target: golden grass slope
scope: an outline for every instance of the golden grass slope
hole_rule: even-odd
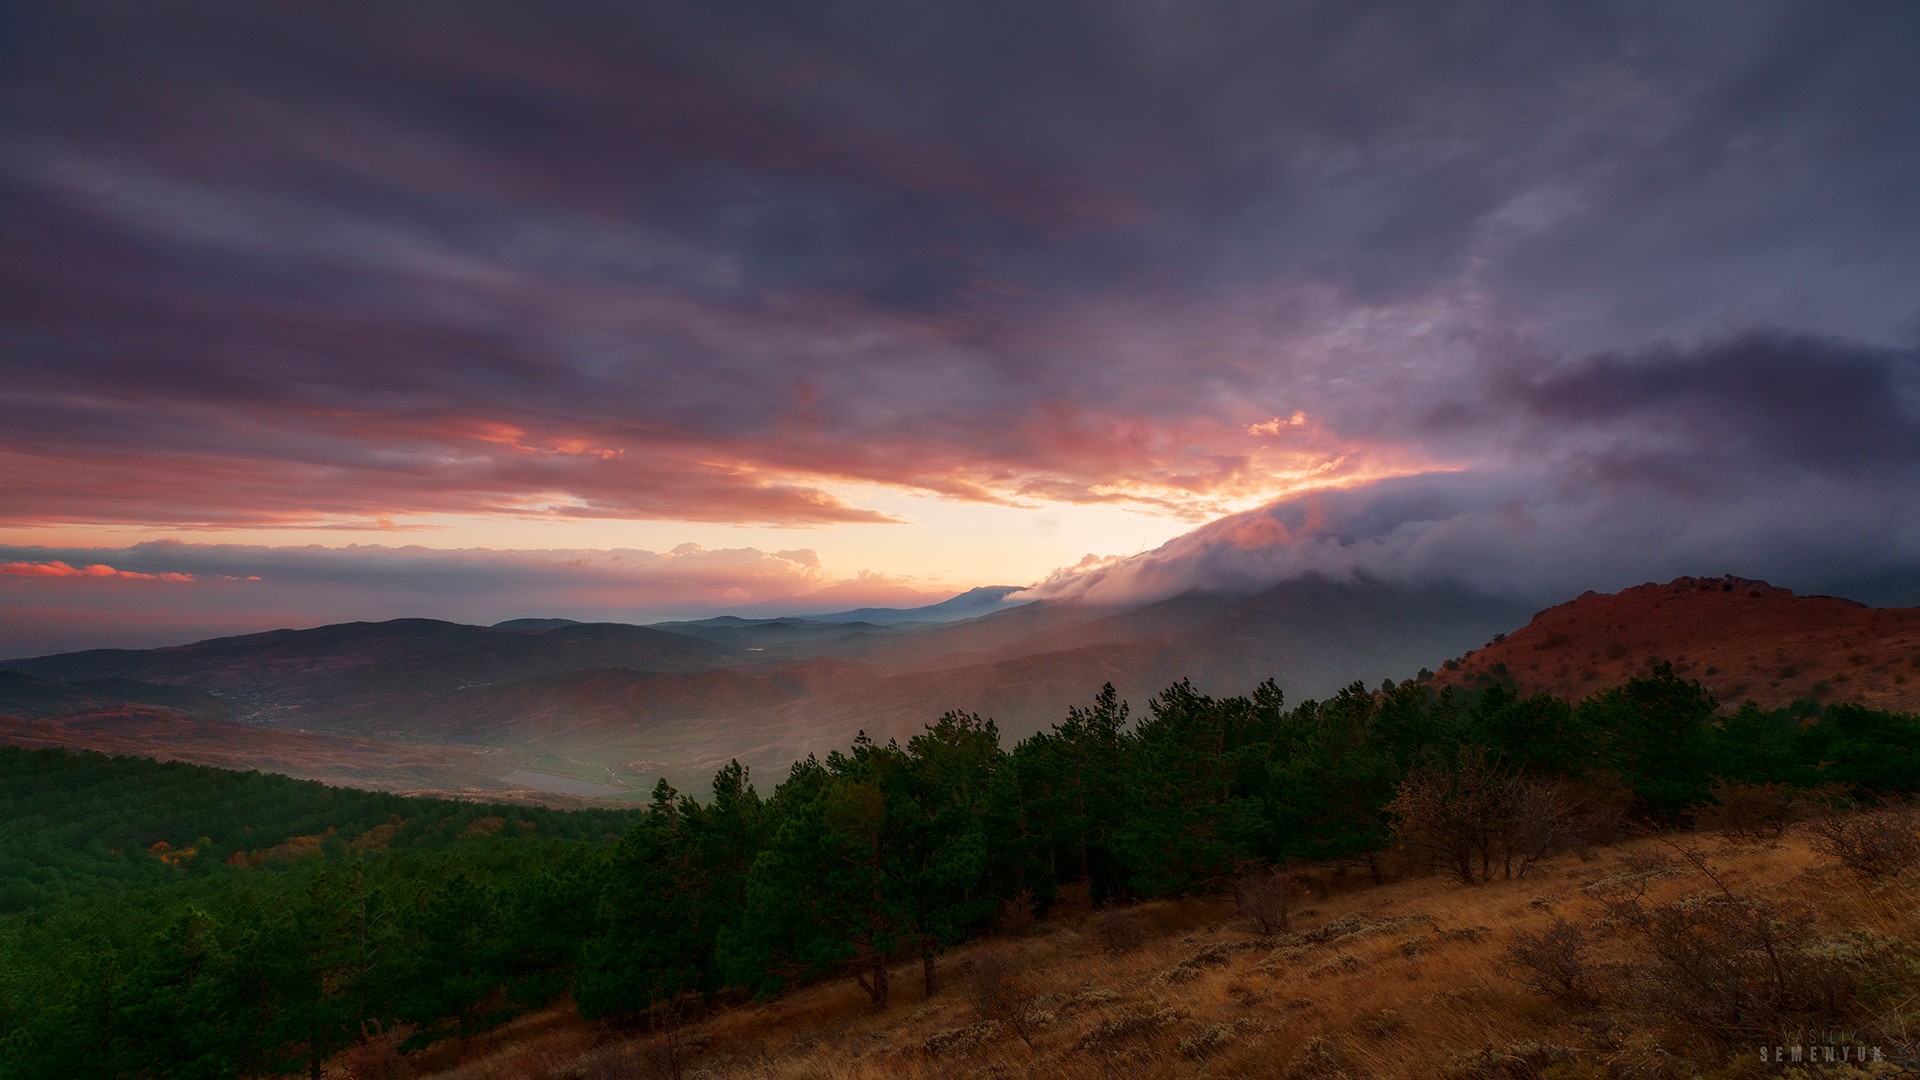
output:
[[[943,960],[947,989],[929,1000],[921,994],[916,964],[899,969],[895,1004],[883,1014],[869,1011],[864,992],[846,982],[809,987],[775,1001],[723,1008],[693,1022],[668,1046],[656,1035],[580,1023],[564,1009],[549,1010],[465,1045],[442,1043],[401,1062],[417,1075],[459,1080],[673,1076],[687,1076],[776,1080],[980,1077],[1307,1078],[1780,1076],[1783,1068],[1760,1063],[1760,1047],[1715,1045],[1671,1018],[1565,1006],[1523,987],[1502,959],[1515,934],[1547,928],[1556,917],[1604,926],[1606,890],[1627,882],[1651,903],[1712,892],[1717,887],[1657,839],[1644,838],[1581,858],[1564,854],[1523,879],[1469,887],[1430,877],[1341,889],[1296,911],[1290,932],[1266,939],[1251,933],[1225,900],[1168,901],[1037,924],[1021,936],[971,943]],[[1817,913],[1817,934],[1911,945],[1920,933],[1920,885],[1913,879],[1870,887],[1814,854],[1797,832],[1774,846],[1737,846],[1700,834],[1678,839],[1705,854],[1715,875],[1742,894]],[[987,1016],[968,983],[982,971],[1016,972],[1030,995],[1021,1031]],[[1594,963],[1638,963],[1625,938],[1598,936]],[[1909,1020],[1920,986],[1905,986]],[[1856,1075],[1893,1075],[1885,1065]]]

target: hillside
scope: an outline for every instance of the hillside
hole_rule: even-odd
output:
[[[1184,899],[1060,916],[953,951],[948,988],[928,998],[904,965],[896,1007],[876,1014],[858,988],[845,982],[810,987],[774,1001],[723,1007],[666,1036],[585,1023],[565,1007],[534,1014],[484,1039],[431,1046],[411,1060],[422,1080],[553,1080],[578,1076],[697,1075],[717,1080],[833,1076],[853,1080],[966,1076],[1217,1078],[1392,1080],[1777,1075],[1752,1071],[1759,1042],[1725,1045],[1684,1019],[1687,1000],[1651,1015],[1631,974],[1655,974],[1661,955],[1624,929],[1601,930],[1622,893],[1644,887],[1646,905],[1682,909],[1720,895],[1713,881],[1679,854],[1691,848],[1739,895],[1809,917],[1811,939],[1836,942],[1858,971],[1893,961],[1890,943],[1920,937],[1920,880],[1877,886],[1846,874],[1796,832],[1775,845],[1733,844],[1709,834],[1641,840],[1546,861],[1524,879],[1467,887],[1427,877],[1373,887],[1358,879],[1310,873],[1297,911],[1287,932],[1264,937],[1228,898]],[[1559,920],[1590,929],[1596,1005],[1572,1006],[1531,988],[1509,951],[1527,935],[1544,936]],[[1896,1058],[1904,1048],[1860,1030],[1856,1045]],[[1894,1026],[1914,1017],[1878,996]],[[990,988],[1009,976],[1012,990],[995,995]],[[1792,1031],[1769,1045],[1798,1044]],[[1824,1054],[1826,1037],[1808,1040]]]
[[[1800,701],[1850,701],[1893,711],[1920,710],[1920,608],[1873,608],[1830,596],[1802,596],[1764,582],[1732,577],[1708,578],[1685,577],[1663,584],[1648,583],[1611,594],[1591,593],[1540,612],[1526,625],[1443,667],[1434,677],[1435,686],[1470,685],[1486,675],[1510,677],[1523,691],[1577,698],[1648,673],[1659,660],[1671,661],[1677,674],[1698,680],[1725,703],[1752,700],[1764,708],[1778,708]]]
[[[134,1077],[223,1078],[289,1073],[316,1075],[323,1060],[367,1031],[401,1018],[473,1029],[502,1015],[548,1002],[565,986],[570,957],[592,905],[582,888],[641,815],[609,809],[578,810],[399,797],[259,773],[0,746],[0,1079],[33,1080]]]
[[[233,703],[192,688],[141,682],[120,677],[62,682],[41,679],[16,671],[0,671],[0,715],[34,718],[69,715],[112,706],[135,705],[166,709],[213,719],[229,719],[239,711]]]
[[[471,1066],[467,1076],[629,1075],[654,1068],[653,1050],[705,1053],[713,1075],[942,1075],[1043,1070],[1068,1075],[1268,1075],[1276,1053],[1351,1075],[1427,1075],[1464,1060],[1464,1076],[1528,1076],[1592,1053],[1636,1076],[1655,1050],[1704,1071],[1752,1042],[1817,1026],[1897,1034],[1920,976],[1892,935],[1911,935],[1912,906],[1898,880],[1920,862],[1910,801],[1920,777],[1920,718],[1845,706],[1716,717],[1711,699],[1667,670],[1576,702],[1516,697],[1499,687],[1440,696],[1414,680],[1287,704],[1269,685],[1221,698],[1175,683],[1131,715],[1109,688],[1032,737],[1007,742],[986,722],[949,714],[903,742],[863,739],[797,765],[768,792],[736,765],[716,771],[702,798],[657,785],[644,811],[582,813],[411,800],[189,766],[0,748],[0,881],[15,915],[0,914],[0,1078],[316,1074],[333,1057],[335,1077],[379,1075],[405,1049],[404,1073]],[[1762,838],[1804,820],[1853,868],[1887,881],[1854,904],[1838,870],[1777,881],[1643,859],[1613,868],[1591,858],[1645,822],[1682,830],[1695,821]],[[1547,1001],[1485,983],[1493,932],[1510,944],[1554,914],[1583,926],[1536,945]],[[705,1030],[636,1042],[633,1027],[588,1027],[566,1015],[642,1027],[698,1001],[715,1008],[756,998],[777,1003],[711,1014]],[[558,1043],[489,1063],[481,1034],[529,1011]],[[1231,888],[1266,936],[1235,928],[1216,899]],[[850,984],[865,1002],[849,1020]]]
[[[504,630],[421,619],[402,619],[376,623],[351,623],[242,636],[153,650],[97,650],[5,662],[0,668],[48,680],[127,679],[198,688],[246,701],[283,702],[311,699],[329,704],[394,694],[429,693],[599,666],[620,666],[642,671],[691,672],[727,666],[750,658],[726,647],[664,630],[623,624],[568,624],[537,631]]]

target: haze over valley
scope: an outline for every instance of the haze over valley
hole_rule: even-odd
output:
[[[1236,695],[1270,678],[1295,700],[1329,697],[1348,685],[1431,677],[1435,688],[1498,681],[1578,699],[1672,661],[1734,703],[1851,700],[1904,711],[1920,705],[1920,609],[1876,609],[1736,578],[1688,579],[1577,599],[1533,616],[1519,605],[1474,594],[1304,577],[1247,596],[1192,591],[1149,603],[1104,606],[1076,598],[1007,604],[1008,589],[983,589],[925,609],[872,609],[804,618],[714,619],[647,626],[525,618],[485,628],[423,619],[359,623],[220,639],[156,650],[98,650],[0,663],[0,738],[25,745],[90,747],[402,790],[543,797],[639,798],[659,779],[694,787],[732,759],[777,780],[795,760],[868,737],[906,740],[948,709],[992,718],[1009,742],[1049,727],[1107,683],[1138,707],[1183,678],[1205,694]]]

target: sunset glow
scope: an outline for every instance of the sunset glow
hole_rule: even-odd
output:
[[[1810,4],[1642,12],[1408,5],[1389,18],[1257,6],[1190,11],[1175,32],[1157,8],[1114,6],[1093,20],[1035,7],[972,19],[965,9],[566,12],[475,5],[443,20],[384,8],[45,8],[9,13],[15,49],[0,81],[0,655],[346,618],[567,616],[624,619],[928,602],[980,584],[1094,589],[1248,586],[1301,571],[1444,577],[1528,596],[1694,571],[1769,573],[1815,589],[1855,576],[1903,584],[1920,555],[1920,386],[1913,12],[1895,7],[1840,18]]]

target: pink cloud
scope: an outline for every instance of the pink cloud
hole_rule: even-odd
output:
[[[1297,426],[1303,440],[1277,447],[1232,418],[1155,418],[1133,410],[1089,408],[1058,399],[1031,403],[989,430],[968,419],[943,418],[895,431],[893,419],[827,434],[799,424],[726,439],[597,417],[506,422],[456,415],[306,413],[292,416],[263,409],[256,425],[277,431],[274,456],[234,451],[207,447],[148,448],[78,447],[47,456],[0,445],[0,486],[20,522],[131,523],[187,528],[389,523],[400,514],[502,514],[556,518],[712,521],[793,527],[898,522],[889,514],[850,502],[829,488],[836,483],[878,483],[968,502],[1014,504],[1041,501],[1132,504],[1195,520],[1224,513],[1312,477],[1323,483],[1362,465],[1355,442]],[[58,489],[36,482],[55,463],[66,481]],[[178,498],[185,477],[197,501],[183,507]]]
[[[46,563],[33,563],[17,562],[0,564],[0,574],[36,577],[51,577],[84,576],[86,571],[74,567],[64,562],[55,561]]]
[[[192,574],[173,572],[151,573],[119,570],[107,564],[97,563],[77,567],[63,561],[54,560],[45,562],[13,562],[0,564],[0,575],[55,578],[81,577],[86,578],[115,578],[131,580],[153,580],[175,582],[190,582],[196,580]]]

